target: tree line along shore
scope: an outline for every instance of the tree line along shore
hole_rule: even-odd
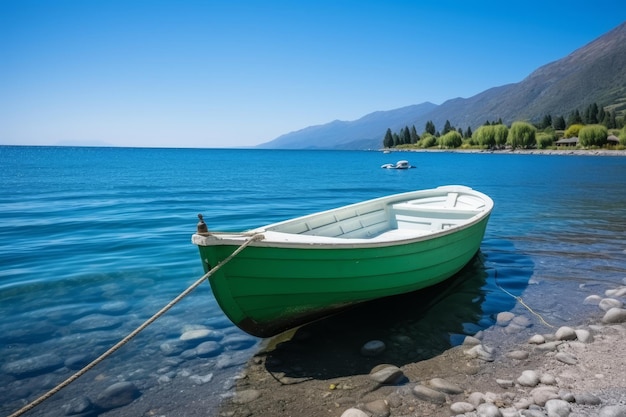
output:
[[[563,116],[553,117],[547,114],[540,122],[535,124],[525,121],[516,121],[509,125],[504,124],[501,119],[494,121],[487,121],[473,132],[470,126],[464,130],[460,127],[456,128],[447,120],[442,130],[438,131],[432,121],[427,122],[422,133],[419,135],[415,126],[406,126],[398,132],[393,132],[388,128],[383,139],[383,148],[416,149],[501,149],[505,148],[520,149],[535,149],[546,150],[562,148],[575,149],[593,149],[626,150],[626,115],[618,117],[614,108],[608,110],[594,103],[582,113],[577,110],[573,111],[566,120]]]

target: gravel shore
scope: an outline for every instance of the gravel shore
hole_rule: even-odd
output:
[[[588,323],[575,327],[563,326],[553,329],[530,310],[521,309],[525,314],[502,312],[497,315],[497,325],[466,338],[462,344],[427,359],[399,365],[385,361],[388,352],[409,341],[397,334],[392,340],[371,340],[352,352],[343,352],[332,349],[333,337],[313,338],[303,331],[286,334],[283,340],[272,339],[272,343],[252,358],[237,380],[236,387],[225,399],[219,415],[224,417],[279,416],[385,417],[389,416],[546,417],[577,417],[581,416],[626,417],[626,308],[626,277],[622,285],[600,294],[592,294],[581,300],[582,305],[597,307],[597,313],[588,318]]]

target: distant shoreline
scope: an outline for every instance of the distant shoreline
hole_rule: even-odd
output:
[[[422,152],[427,153],[431,152],[438,153],[474,153],[497,154],[512,154],[535,155],[560,155],[593,156],[626,156],[626,150],[608,150],[604,149],[586,150],[578,149],[558,150],[548,149],[544,150],[532,149],[528,150],[524,149],[517,149],[513,150],[509,149],[499,150],[471,149],[381,149],[381,151],[398,152]]]

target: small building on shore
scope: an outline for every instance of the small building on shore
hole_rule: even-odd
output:
[[[572,137],[570,138],[563,138],[556,141],[555,144],[558,147],[574,147],[578,146],[579,138],[577,137]]]
[[[619,138],[614,135],[610,135],[607,137],[607,141],[608,145],[609,145],[615,146],[620,144]]]
[[[579,137],[572,137],[570,138],[563,138],[556,141],[555,144],[558,147],[574,147],[578,146],[579,142]],[[607,145],[611,146],[615,146],[619,145],[619,138],[614,135],[609,135],[607,138]]]

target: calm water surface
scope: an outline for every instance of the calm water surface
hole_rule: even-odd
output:
[[[400,364],[433,356],[462,341],[463,336],[492,326],[497,312],[521,308],[498,287],[520,296],[554,325],[583,321],[593,312],[581,304],[585,296],[620,284],[626,273],[626,157],[611,157],[441,153],[383,154],[379,152],[22,147],[0,147],[0,399],[0,415],[10,414],[66,378],[138,326],[203,274],[196,248],[189,242],[200,212],[211,230],[239,230],[389,194],[449,184],[464,184],[491,195],[496,205],[479,255],[456,278],[431,292],[403,297],[391,303],[376,303],[308,328],[316,342],[333,337],[332,347],[320,344],[319,349],[356,350],[370,339],[415,341],[390,350],[388,360]],[[264,343],[241,332],[222,316],[208,284],[202,286],[126,346],[28,415],[63,415],[76,398],[95,400],[105,388],[118,381],[132,381],[142,393],[131,405],[106,411],[93,411],[91,415],[211,415],[231,390],[242,366]],[[187,330],[203,327],[214,329],[215,350],[198,357],[195,345],[181,343],[179,337]],[[418,168],[405,171],[379,169],[383,163],[395,163],[397,159],[407,159]],[[330,365],[327,377],[363,371]]]

